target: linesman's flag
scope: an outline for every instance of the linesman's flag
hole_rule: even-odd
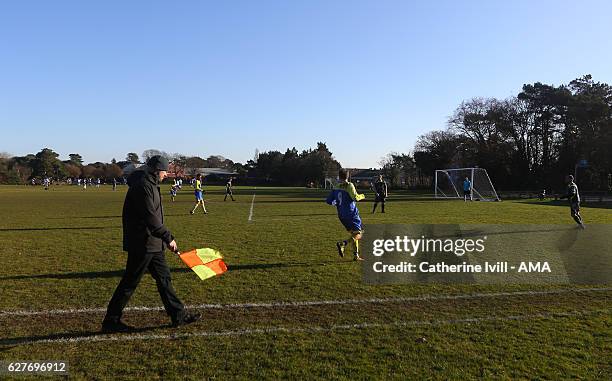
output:
[[[227,267],[218,251],[210,248],[201,248],[178,254],[182,261],[189,267],[203,280],[219,275],[227,271]]]

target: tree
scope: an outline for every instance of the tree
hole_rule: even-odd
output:
[[[72,153],[74,154],[69,154],[69,161],[74,164],[78,166],[82,166],[83,162],[82,156],[79,154],[78,154]]]
[[[162,151],[155,149],[148,149],[143,152],[142,157],[143,162],[147,162],[151,157],[156,156],[161,156],[167,159],[170,161],[172,157],[173,156],[169,154],[163,151]]]
[[[198,156],[193,156],[191,157],[186,159],[185,162],[188,174],[192,175],[196,174],[197,169],[206,167],[206,160],[205,160]]]
[[[187,165],[187,157],[183,155],[179,154],[174,154],[170,160],[171,168],[173,172],[176,177],[183,177],[185,176],[185,172]]]
[[[416,185],[418,181],[416,167],[414,160],[410,155],[406,154],[390,153],[379,162],[383,176],[390,181],[392,186],[411,185],[407,183],[412,181],[412,185]]]
[[[52,150],[48,148],[43,148],[40,152],[35,155],[35,159],[32,164],[34,176],[38,176],[42,177],[47,176],[52,176],[61,177],[65,172],[63,163],[58,159],[59,155]]]
[[[80,167],[75,164],[71,163],[67,163],[69,164],[65,164],[65,168],[68,175],[71,177],[77,178],[81,176],[82,172]]]
[[[104,177],[108,179],[117,178],[122,176],[123,172],[123,170],[118,165],[114,164],[109,164],[111,165],[106,165],[104,168]]]
[[[135,153],[131,152],[127,154],[126,159],[128,161],[134,164],[138,164],[140,162],[139,159],[138,155]]]

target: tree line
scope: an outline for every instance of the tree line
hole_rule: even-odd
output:
[[[448,168],[475,167],[485,168],[497,188],[505,190],[520,190],[561,189],[565,174],[577,174],[578,182],[584,190],[609,190],[612,186],[612,87],[605,83],[595,82],[589,74],[563,85],[555,86],[541,83],[525,84],[517,95],[506,99],[486,98],[475,98],[462,102],[448,119],[447,128],[429,132],[419,137],[411,154],[391,154],[381,162],[382,169],[390,180],[402,175],[408,185],[432,187],[434,170]]]
[[[151,156],[158,155],[166,157],[171,165],[170,170],[176,177],[190,177],[200,172],[202,168],[218,168],[237,173],[238,177],[253,183],[260,183],[274,185],[303,185],[311,182],[321,186],[328,175],[335,176],[340,166],[324,143],[317,143],[317,147],[299,152],[295,148],[289,149],[283,154],[278,151],[270,151],[259,153],[245,164],[236,162],[219,155],[211,155],[205,159],[198,156],[188,156],[180,154],[172,154],[156,149],[149,149],[143,152],[141,156],[133,152],[127,153],[125,160],[118,161],[113,158],[110,163],[98,162],[84,165],[82,155],[74,153],[68,155],[69,160],[59,160],[59,154],[49,148],[43,148],[39,153],[13,157],[7,153],[0,154],[0,183],[17,184],[27,183],[34,178],[40,179],[48,177],[60,180],[68,178],[98,178],[109,180],[123,176],[125,168],[132,165],[136,166],[147,161]]]
[[[604,190],[612,187],[612,86],[594,81],[590,74],[569,82],[558,86],[539,83],[525,84],[517,95],[506,99],[488,98],[475,98],[463,101],[449,118],[446,128],[429,132],[419,137],[413,149],[405,153],[391,153],[380,161],[380,171],[393,186],[432,188],[435,169],[474,167],[485,168],[497,188],[503,190],[521,190],[560,189],[565,174],[576,173],[579,185],[586,190]],[[61,161],[58,154],[49,148],[21,157],[0,154],[0,183],[23,183],[33,177],[93,177],[110,178],[120,176],[126,165],[144,162],[154,154],[168,157],[176,176],[193,176],[199,168],[210,167],[227,169],[238,173],[239,177],[255,182],[276,185],[322,185],[326,178],[336,176],[341,164],[335,159],[325,143],[318,142],[316,147],[299,152],[295,147],[286,149],[284,153],[276,150],[259,153],[244,164],[216,155],[205,158],[168,153],[154,149],[144,151],[141,159],[135,152],[127,153],[125,160],[83,165],[82,157],[78,154],[69,154],[69,160]]]

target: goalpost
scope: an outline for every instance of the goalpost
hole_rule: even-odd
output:
[[[435,198],[444,198],[448,199],[456,198],[463,199],[463,183],[466,177],[471,183],[471,198],[475,200],[486,201],[500,201],[496,191],[486,170],[482,168],[459,168],[455,169],[441,169],[435,171]]]
[[[337,183],[337,179],[329,177],[328,176],[325,180],[324,189],[332,189],[334,188],[336,183]]]

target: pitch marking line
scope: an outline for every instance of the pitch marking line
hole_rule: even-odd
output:
[[[250,206],[250,210],[248,220],[250,222],[252,221],[253,213],[254,204],[255,196],[255,191],[253,194],[252,201]],[[256,191],[256,188],[255,189]]]
[[[67,343],[114,341],[117,342],[143,340],[171,340],[201,337],[233,337],[246,335],[288,333],[321,333],[357,329],[387,328],[402,327],[449,325],[462,324],[473,324],[504,321],[523,321],[535,319],[548,319],[595,315],[595,314],[610,313],[609,309],[604,310],[582,311],[520,315],[477,317],[443,320],[423,320],[399,321],[388,323],[361,323],[338,325],[334,325],[327,327],[316,326],[304,327],[280,327],[250,328],[220,331],[208,331],[168,334],[128,334],[110,335],[80,336],[68,338],[30,340],[26,339],[4,340],[7,344]]]
[[[420,301],[431,301],[454,300],[488,298],[512,296],[526,296],[553,295],[571,293],[581,293],[605,291],[612,291],[612,287],[606,288],[573,288],[554,290],[481,293],[450,295],[429,295],[410,297],[355,299],[308,301],[259,303],[213,304],[203,304],[186,306],[187,309],[194,309],[198,310],[209,309],[233,309],[256,308],[276,308],[322,306],[337,305],[398,303]],[[40,316],[97,313],[105,312],[107,308],[82,308],[76,309],[30,310],[0,311],[0,318],[7,316]],[[125,311],[162,311],[165,309],[161,306],[155,306],[151,307],[143,306],[126,307]]]

